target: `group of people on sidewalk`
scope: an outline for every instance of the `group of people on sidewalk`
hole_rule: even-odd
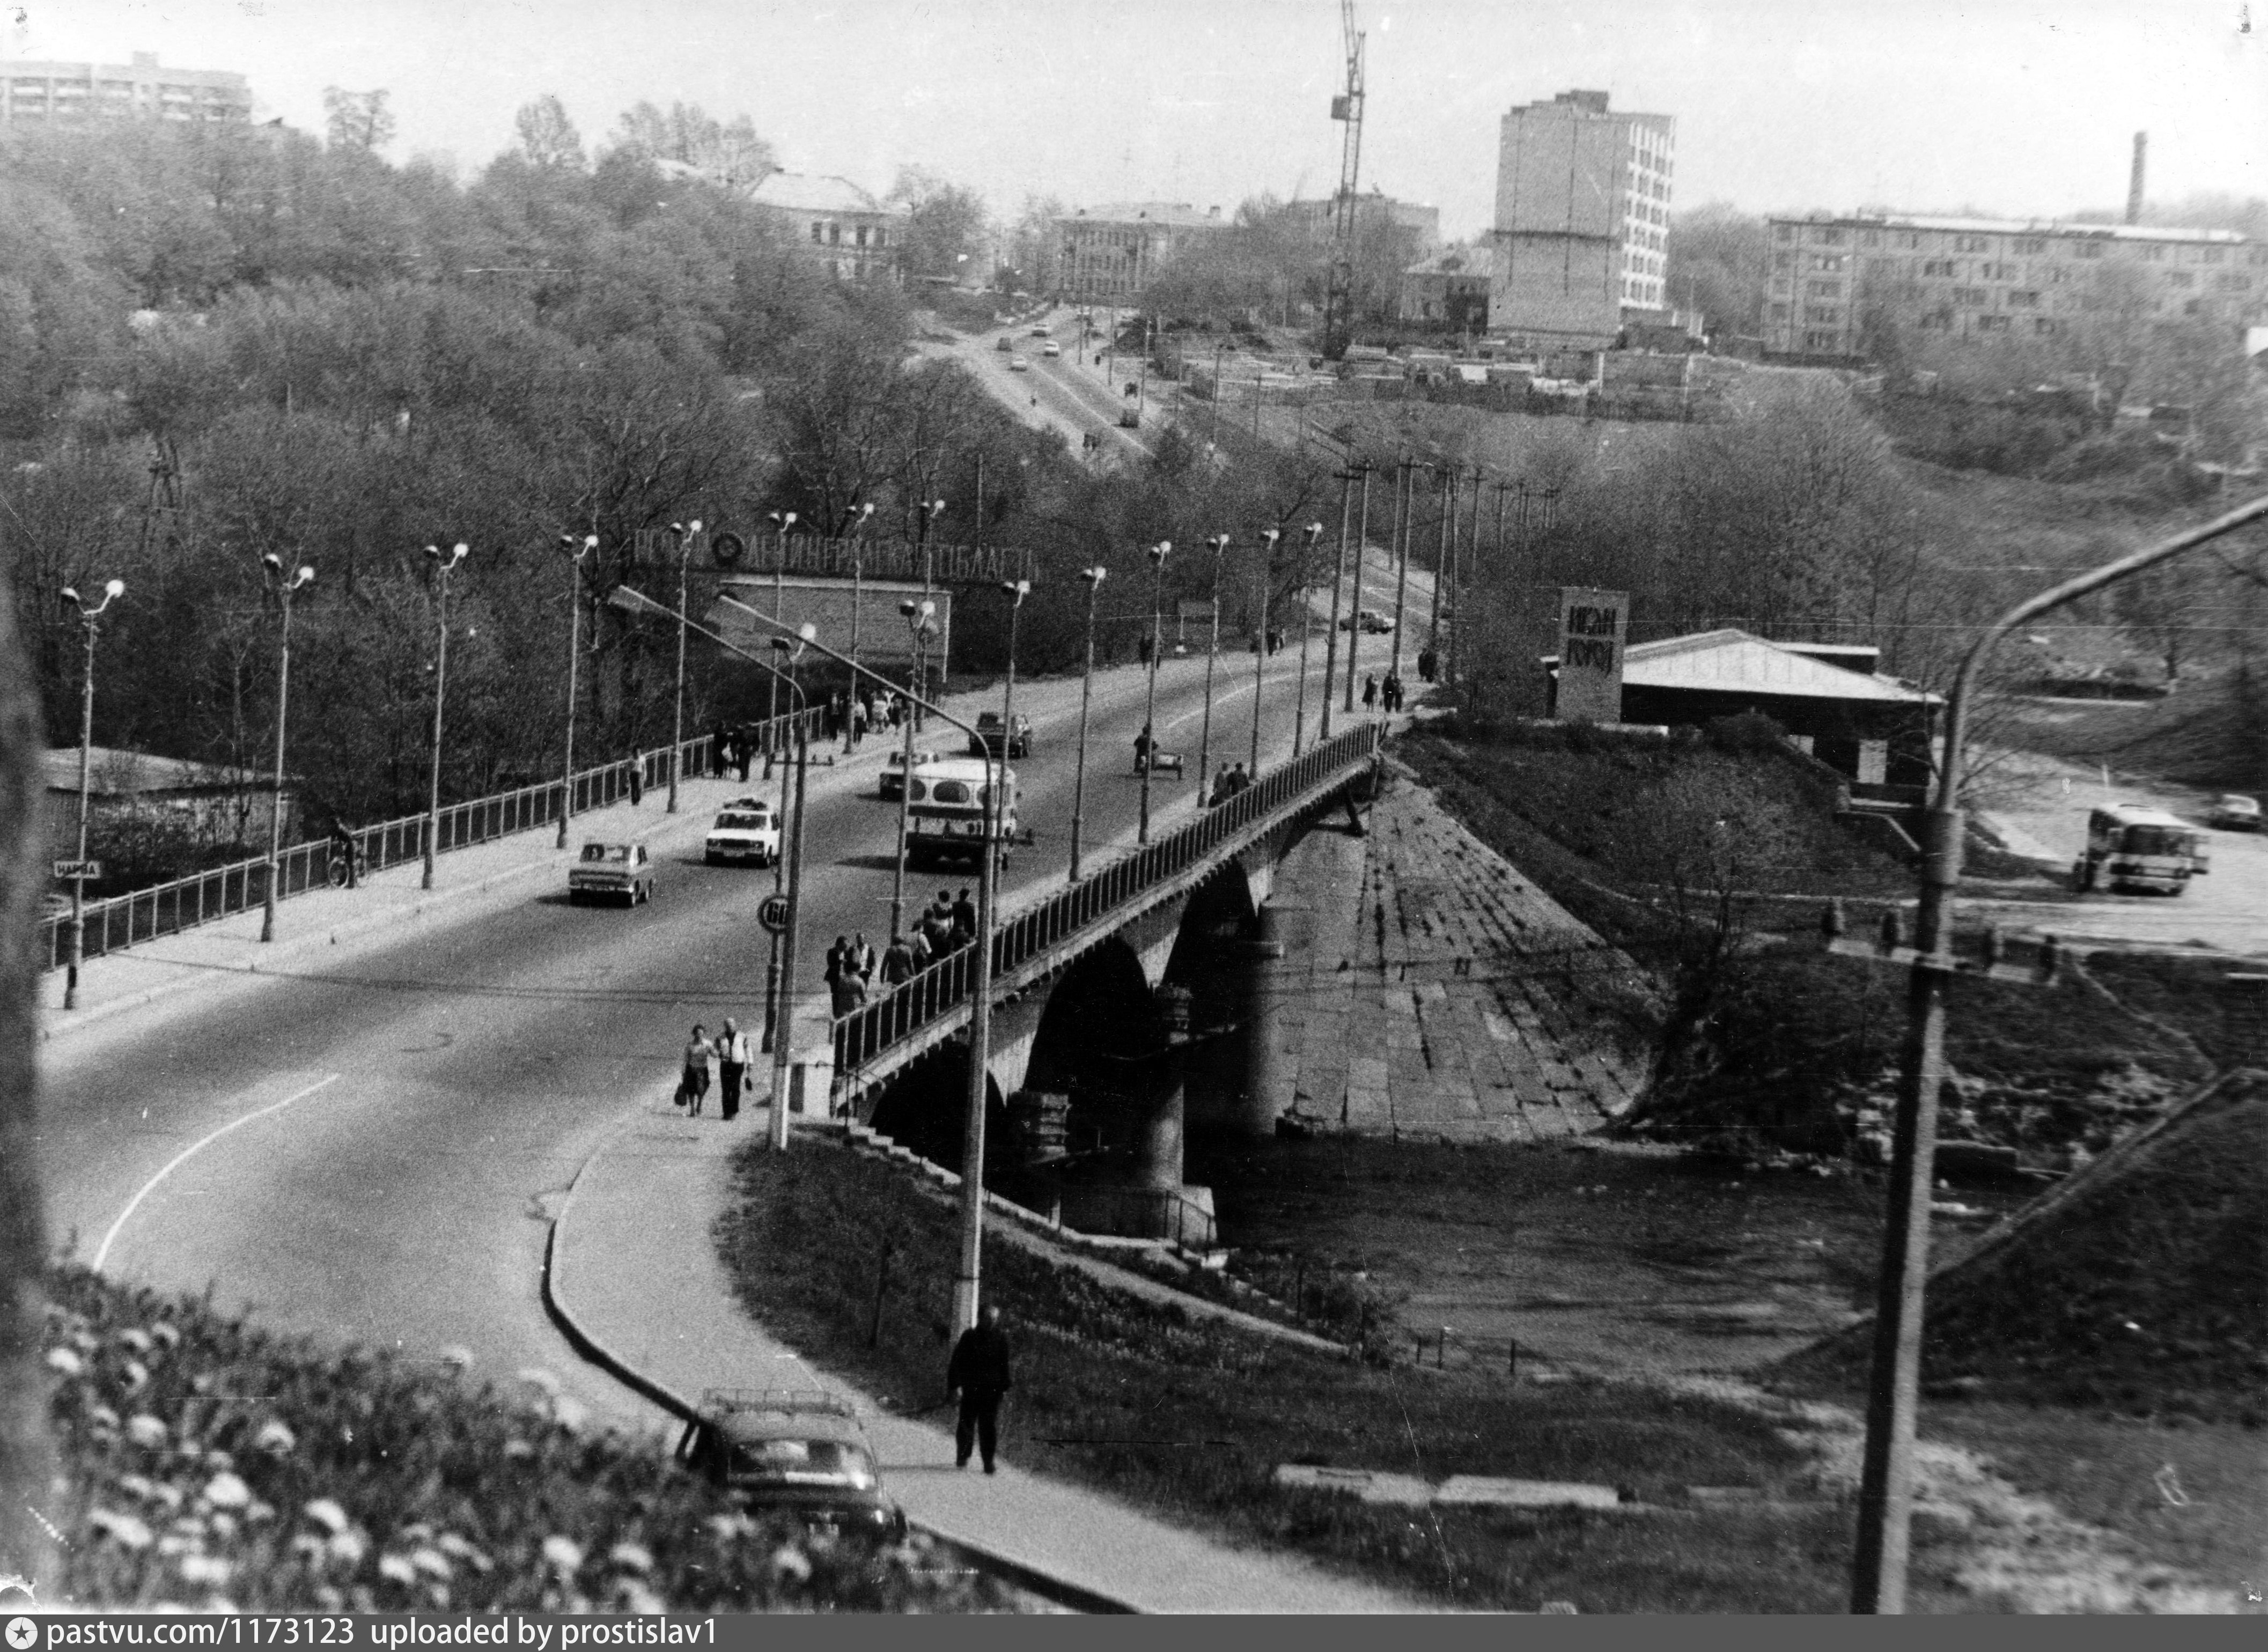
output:
[[[1398,713],[1405,708],[1405,686],[1398,673],[1390,673],[1381,682],[1375,673],[1366,674],[1360,700],[1366,711],[1381,709],[1388,714]]]
[[[728,1122],[735,1119],[749,1082],[748,1075],[754,1054],[750,1040],[738,1028],[733,1018],[724,1020],[721,1032],[712,1039],[701,1024],[695,1024],[683,1054],[681,1077],[675,1098],[676,1105],[694,1117],[701,1116],[711,1089],[713,1068],[721,1119]]]
[[[1230,798],[1248,789],[1254,782],[1244,764],[1241,762],[1232,767],[1225,763],[1219,766],[1204,806],[1208,808],[1218,807]]]
[[[915,923],[910,934],[894,935],[887,948],[879,957],[863,935],[839,936],[828,952],[825,979],[830,989],[832,1013],[838,1017],[862,1007],[874,988],[878,975],[881,991],[893,990],[930,966],[976,940],[978,914],[969,890],[963,886],[957,896],[942,887]]]

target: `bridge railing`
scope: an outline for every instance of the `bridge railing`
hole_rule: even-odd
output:
[[[260,907],[266,899],[268,865],[265,855],[207,870],[153,886],[85,904],[83,956],[92,959]],[[435,853],[443,854],[557,823],[567,786],[572,787],[576,815],[604,807],[630,795],[633,771],[642,789],[666,785],[670,752],[666,746],[577,772],[568,782],[549,781],[444,807],[435,823]],[[423,812],[356,830],[352,834],[364,857],[364,871],[372,871],[422,857],[428,819]],[[279,901],[328,884],[331,842],[319,839],[290,846],[277,857],[276,893]],[[71,918],[65,912],[41,918],[39,942],[50,971],[70,962]],[[723,773],[712,736],[704,734],[683,743],[681,773],[688,777]],[[778,746],[792,740],[796,717],[791,714],[755,724],[757,738]],[[816,739],[821,710],[803,713]]]
[[[1337,773],[1374,759],[1381,726],[1366,722],[1261,776],[1254,784],[1177,829],[1018,914],[996,929],[992,965],[996,980],[1207,859],[1214,851]],[[969,944],[936,962],[882,997],[834,1020],[834,1046],[836,1073],[848,1073],[960,1007],[974,993],[976,948]]]

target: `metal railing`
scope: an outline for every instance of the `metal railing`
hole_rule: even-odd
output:
[[[84,957],[92,959],[263,906],[269,867],[264,855],[225,865],[85,905]],[[576,815],[605,807],[630,796],[634,768],[642,790],[666,787],[670,752],[666,746],[575,773],[568,782],[548,781],[443,808],[434,833],[436,853],[446,853],[557,824],[567,786],[572,785]],[[361,859],[357,876],[422,858],[428,820],[423,812],[357,830],[352,833]],[[277,858],[276,892],[279,901],[329,885],[330,840],[294,844]],[[63,966],[70,954],[70,915],[63,913],[41,918],[40,941],[48,971]],[[688,778],[724,773],[706,733],[683,743],[681,774]],[[789,715],[755,723],[758,740],[777,749],[792,742],[796,716]],[[817,739],[823,708],[805,712],[811,738]]]
[[[1006,920],[995,932],[992,969],[995,981],[1084,930],[1113,927],[1120,914],[1145,893],[1208,860],[1224,844],[1241,838],[1287,805],[1306,797],[1323,782],[1374,762],[1384,725],[1365,722],[1261,777],[1251,786],[1171,833]],[[975,981],[976,957],[974,944],[963,946],[917,973],[882,997],[834,1020],[836,1073],[845,1076],[969,1001]]]

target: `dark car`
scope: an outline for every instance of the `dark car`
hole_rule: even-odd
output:
[[[865,1534],[885,1541],[903,1538],[908,1529],[904,1513],[883,1489],[870,1443],[851,1404],[839,1396],[814,1390],[710,1390],[675,1450],[679,1463],[733,1494],[751,1515],[782,1514],[799,1519],[812,1534]]]
[[[1011,724],[1005,724],[999,713],[986,712],[980,715],[976,726],[976,732],[968,744],[968,755],[1002,757],[1005,742],[1006,757],[1018,760],[1030,756],[1032,746],[1032,725],[1027,716],[1016,713]]]

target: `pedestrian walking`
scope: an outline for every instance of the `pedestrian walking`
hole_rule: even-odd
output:
[[[963,887],[951,907],[952,923],[955,929],[973,937],[977,929],[977,909],[968,888]]]
[[[756,742],[752,730],[744,726],[737,732],[735,742],[740,781],[745,784],[749,781],[753,757]]]
[[[959,1414],[956,1428],[956,1467],[966,1469],[973,1445],[980,1451],[984,1473],[995,1473],[1000,1401],[1012,1386],[1010,1346],[1000,1326],[1000,1310],[988,1303],[982,1311],[978,1324],[960,1337],[949,1362],[947,1376],[948,1396],[959,1399]]]
[[[1225,762],[1219,765],[1207,802],[1207,808],[1220,806],[1230,794],[1228,765]]]
[[[1397,673],[1389,673],[1382,686],[1382,698],[1385,710],[1389,714],[1397,713],[1402,709],[1403,691],[1402,681]]]
[[[850,713],[850,735],[853,750],[863,741],[869,719],[867,706],[864,700],[857,700],[853,703]]]
[[[1362,704],[1366,713],[1376,708],[1380,694],[1378,680],[1374,673],[1366,674],[1362,694]]]
[[[1438,659],[1436,650],[1429,647],[1419,651],[1417,660],[1418,671],[1422,681],[1431,684],[1436,680]]]
[[[721,1119],[729,1123],[736,1118],[751,1061],[751,1046],[747,1036],[739,1031],[734,1020],[727,1017],[715,1046],[718,1062],[719,1108]]]
[[[854,936],[850,963],[851,970],[858,975],[863,985],[871,985],[875,972],[877,958],[874,950],[865,940],[862,932]]]
[[[729,750],[729,731],[720,720],[712,724],[706,765],[708,773],[720,776],[724,774]]]
[[[644,759],[642,751],[634,750],[630,760],[629,781],[630,799],[633,806],[637,806],[641,799],[643,789],[643,776]]]
[[[1248,789],[1252,783],[1252,778],[1244,763],[1239,762],[1232,769],[1229,777],[1229,789],[1231,797],[1239,794]]]
[[[1134,740],[1135,771],[1138,775],[1146,768],[1151,753],[1155,749],[1151,723],[1145,723]]]
[[[918,973],[935,961],[937,955],[924,926],[917,926],[905,943],[910,957],[911,973]]]
[[[679,1094],[690,1116],[700,1117],[711,1082],[710,1063],[714,1049],[702,1024],[695,1024],[683,1054]]]

